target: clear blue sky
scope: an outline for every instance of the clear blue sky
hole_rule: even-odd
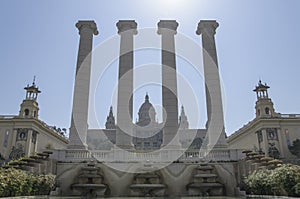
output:
[[[1,32],[0,43],[1,76],[0,81],[1,97],[0,114],[18,114],[19,106],[25,95],[23,87],[32,82],[33,76],[37,75],[37,83],[42,92],[39,97],[40,113],[40,118],[48,124],[68,128],[70,124],[74,79],[79,36],[74,24],[81,19],[92,19],[96,21],[100,34],[94,38],[94,47],[117,33],[115,23],[121,19],[136,19],[139,28],[154,27],[160,19],[175,19],[180,23],[178,31],[186,35],[200,44],[200,38],[194,33],[200,19],[216,19],[221,26],[217,29],[216,39],[220,72],[223,80],[226,128],[226,132],[230,134],[254,118],[255,95],[252,91],[259,78],[268,83],[272,87],[269,91],[275,105],[275,110],[282,113],[300,113],[300,94],[299,90],[300,58],[300,0],[285,1],[279,0],[156,0],[145,0],[77,1],[72,0],[64,1],[30,1],[2,0],[0,4],[0,28]],[[96,99],[98,104],[97,108],[99,124],[103,127],[109,109],[110,101],[106,101],[102,94],[98,94]],[[143,101],[143,96],[148,88],[143,88],[137,94],[135,113],[136,116],[138,107]],[[200,108],[205,119],[204,104],[205,100],[200,98]],[[159,103],[159,99],[152,93],[153,103]],[[200,128],[205,123],[203,119]],[[202,84],[201,80],[195,84]]]

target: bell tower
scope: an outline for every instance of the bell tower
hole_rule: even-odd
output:
[[[260,79],[258,84],[253,91],[256,92],[257,96],[256,107],[255,105],[256,113],[256,117],[274,117],[275,115],[274,105],[271,99],[269,98],[268,93],[268,89],[270,88],[266,83],[264,84],[263,85]]]
[[[38,119],[38,113],[39,109],[37,101],[38,94],[42,92],[38,89],[38,88],[35,83],[35,76],[33,82],[31,86],[27,85],[24,89],[26,90],[26,96],[21,105],[20,106],[19,117],[26,118],[33,118]]]

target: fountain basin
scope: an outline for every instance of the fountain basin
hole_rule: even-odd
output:
[[[189,185],[188,186],[188,191],[190,196],[223,196],[224,194],[224,187],[222,184],[218,183],[209,183],[205,182],[207,183],[193,183]]]
[[[146,188],[157,189],[162,188],[166,188],[166,185],[162,184],[134,184],[129,187],[132,189],[137,189]]]
[[[91,197],[104,196],[105,192],[107,188],[107,186],[103,184],[73,184],[72,187],[75,191],[75,194],[77,190],[78,191],[77,195],[78,194],[82,196]]]

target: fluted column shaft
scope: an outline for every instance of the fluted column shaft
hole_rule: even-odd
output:
[[[176,134],[178,130],[178,110],[177,87],[176,60],[175,47],[175,41],[174,36],[177,32],[178,23],[174,20],[161,20],[158,24],[158,32],[161,36],[161,45],[162,50],[161,54],[162,64],[162,103],[165,110],[163,117],[165,121],[163,132],[163,146],[174,146],[179,147],[179,141],[174,139]]]
[[[206,91],[207,115],[208,120],[206,125],[208,133],[209,139],[208,147],[226,147],[227,145],[225,138],[224,119],[223,111],[222,98],[218,65],[217,54],[216,50],[215,37],[216,30],[219,25],[215,20],[201,20],[198,25],[197,32],[198,35],[202,35],[203,62],[204,66],[205,89]]]
[[[133,64],[134,59],[133,46],[133,35],[137,34],[137,23],[133,20],[121,20],[117,23],[118,31],[120,38],[120,45],[119,68],[118,88],[117,113],[117,121],[116,142],[116,146],[127,149],[132,148],[132,136],[127,134],[132,134],[132,120],[133,102],[132,98],[133,92]]]
[[[93,36],[98,34],[96,23],[93,21],[78,21],[76,27],[78,28],[80,37],[78,53],[76,70],[76,74],[74,90],[73,103],[71,123],[70,132],[70,140],[68,148],[77,149],[87,149],[86,140],[88,125],[88,112],[89,94],[90,80],[92,52]]]

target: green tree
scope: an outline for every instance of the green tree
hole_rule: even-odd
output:
[[[300,140],[299,139],[295,139],[297,140],[293,141],[293,145],[289,147],[290,152],[294,155],[300,158]]]

